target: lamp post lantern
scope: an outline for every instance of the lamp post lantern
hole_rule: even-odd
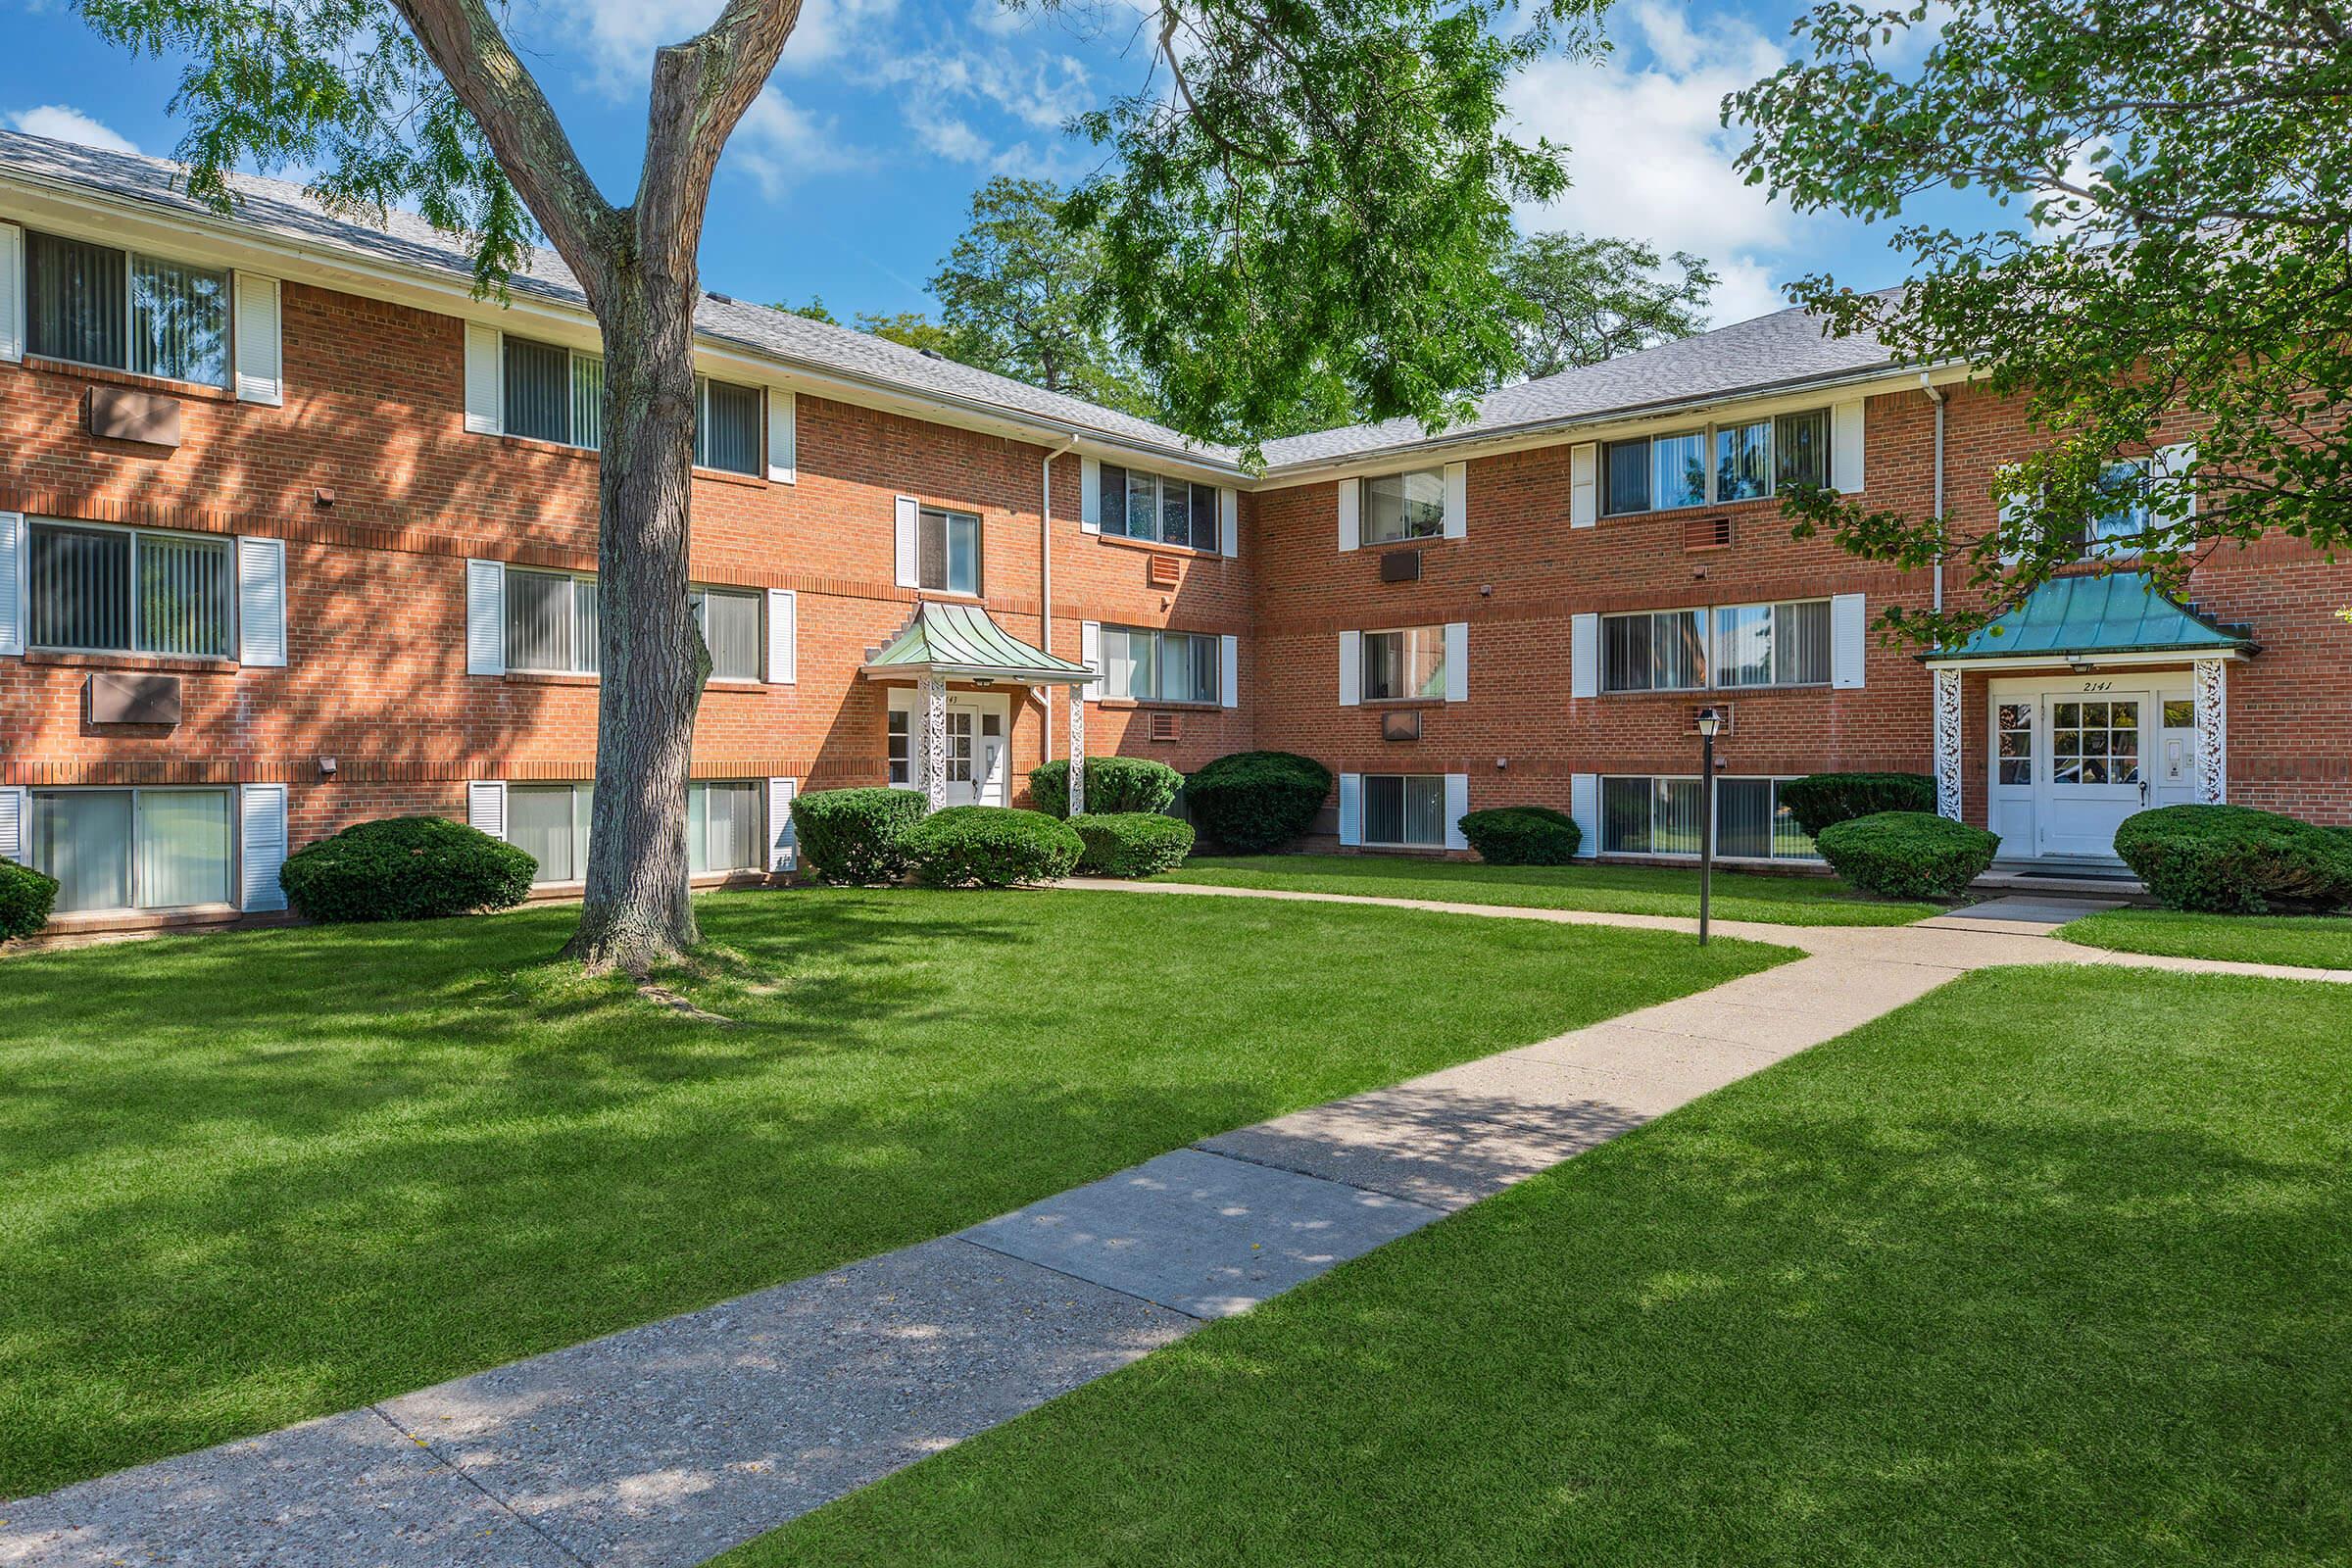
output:
[[[1703,947],[1709,939],[1712,866],[1715,840],[1714,779],[1715,769],[1715,740],[1723,721],[1718,709],[1709,706],[1697,714],[1696,725],[1702,742],[1700,876],[1698,941]]]

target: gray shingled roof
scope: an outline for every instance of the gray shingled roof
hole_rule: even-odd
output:
[[[1889,355],[1874,338],[1827,338],[1819,321],[1802,310],[1792,309],[1553,375],[1501,388],[1482,398],[1475,418],[1430,437],[1414,419],[1396,419],[1268,441],[1263,452],[1272,469],[1336,461],[1433,440],[1449,442],[1638,412],[1646,408],[1766,390],[1786,384],[1888,367]]]
[[[753,304],[708,296],[697,311],[697,328],[709,339],[736,344],[792,366],[1067,426],[1122,444],[1187,454],[1231,467],[1234,450],[1196,443],[1167,427],[962,365],[933,358],[878,337]],[[464,243],[410,213],[393,211],[384,227],[334,215],[290,182],[236,174],[237,221],[261,231],[398,265],[426,269],[470,281],[470,261]],[[218,216],[185,194],[181,166],[169,161],[108,151],[13,131],[0,131],[0,173],[82,187],[191,216]],[[585,309],[583,292],[555,252],[537,248],[511,289]]]
[[[1270,473],[1444,441],[1448,443],[1637,413],[1644,409],[1753,392],[1887,367],[1888,355],[1874,339],[1830,339],[1806,312],[1788,310],[1592,366],[1499,389],[1481,399],[1475,418],[1431,437],[1412,419],[1397,419],[1268,441],[1263,452]],[[1120,445],[1190,455],[1212,465],[1235,466],[1239,454],[1232,448],[1192,442],[1173,429],[859,333],[758,305],[711,296],[697,311],[697,327],[709,339],[734,344],[791,367],[1075,429]],[[238,222],[281,237],[470,280],[470,263],[464,243],[406,212],[392,212],[384,228],[334,215],[289,182],[237,175]],[[0,130],[0,174],[91,189],[190,216],[217,217],[184,194],[178,164]],[[585,309],[583,292],[553,251],[534,250],[513,290]]]

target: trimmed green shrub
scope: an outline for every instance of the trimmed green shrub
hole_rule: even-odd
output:
[[[1781,783],[1778,796],[1806,834],[1817,839],[1822,831],[1836,823],[1884,812],[1934,813],[1936,804],[1935,780],[1926,774],[1886,772],[1819,773]]]
[[[1004,887],[1020,882],[1054,881],[1068,876],[1084,850],[1084,843],[1070,825],[1036,810],[974,805],[947,808],[927,816],[906,832],[898,845],[912,862],[918,879],[933,887]]]
[[[2141,811],[2126,819],[2115,832],[2115,850],[2161,903],[2179,909],[2257,914],[2271,910],[2325,911],[2352,904],[2352,834],[2250,808],[2222,805],[2180,805]]]
[[[1908,899],[1947,899],[1956,897],[1989,866],[2000,842],[1998,835],[1926,811],[1885,811],[1831,824],[1815,837],[1816,847],[1838,874],[1851,886],[1886,897]]]
[[[409,816],[361,822],[293,853],[280,867],[279,884],[296,909],[310,919],[322,922],[365,922],[430,919],[513,906],[526,899],[538,864],[529,854],[466,824],[440,816]]]
[[[854,885],[887,884],[902,880],[911,863],[903,847],[904,835],[923,818],[928,803],[920,792],[887,787],[863,787],[806,793],[795,796],[790,811],[800,854],[812,873],[826,882]]]
[[[29,938],[44,926],[60,890],[60,882],[42,872],[13,861],[0,860],[0,942]]]
[[[1076,865],[1081,873],[1117,877],[1142,877],[1172,870],[1180,865],[1195,844],[1195,831],[1189,824],[1168,815],[1151,812],[1085,813],[1069,820],[1069,826],[1078,834],[1085,848]]]
[[[1087,758],[1085,771],[1086,808],[1091,814],[1164,813],[1185,779],[1174,767],[1152,759],[1105,756]],[[1035,808],[1059,818],[1068,818],[1068,763],[1066,760],[1046,762],[1028,773]]]
[[[1226,848],[1243,853],[1263,853],[1282,848],[1303,833],[1330,793],[1334,779],[1328,769],[1314,760],[1293,754],[1261,751],[1228,755],[1210,761],[1186,779],[1186,803],[1195,822],[1206,837]]]
[[[1581,845],[1581,830],[1569,815],[1542,806],[1517,806],[1471,811],[1459,819],[1459,828],[1483,861],[1495,864],[1556,865],[1570,863]]]

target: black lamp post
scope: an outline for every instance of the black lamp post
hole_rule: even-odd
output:
[[[1703,946],[1708,942],[1710,921],[1711,876],[1715,838],[1715,815],[1714,807],[1715,740],[1722,723],[1721,712],[1710,706],[1698,713],[1695,723],[1702,740],[1701,807],[1701,836],[1698,941]]]

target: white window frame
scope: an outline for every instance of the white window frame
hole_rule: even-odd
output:
[[[1602,613],[1598,618],[1596,694],[1611,697],[1718,691],[1730,693],[1820,689],[1834,686],[1837,666],[1835,596],[1811,596],[1797,599],[1677,607],[1648,611]],[[1825,671],[1818,680],[1726,683],[1721,677],[1726,664],[1719,637],[1719,618],[1722,612],[1763,609],[1772,614],[1777,626],[1781,607],[1819,604],[1830,623],[1831,639]],[[1700,616],[1701,651],[1705,665],[1703,682],[1688,686],[1614,686],[1609,683],[1608,631],[1610,622],[1662,615],[1685,616],[1692,614]]]
[[[1126,637],[1149,636],[1152,643],[1152,667],[1155,685],[1166,663],[1169,637],[1209,642],[1215,649],[1210,697],[1168,698],[1155,695],[1139,696],[1114,690],[1109,679],[1109,661],[1103,658],[1100,700],[1130,701],[1140,705],[1210,708],[1222,706],[1226,651],[1223,640],[1214,634],[1189,632],[1176,628],[1153,628],[1103,622],[1101,633],[1106,637],[1113,633]]]
[[[1446,465],[1429,465],[1366,475],[1360,480],[1360,547],[1386,546],[1441,539],[1446,536],[1447,497],[1448,478]],[[1427,532],[1401,532],[1383,538],[1375,530],[1375,516],[1372,501],[1372,486],[1376,481],[1394,478],[1401,481],[1414,475],[1433,476],[1439,486],[1440,506],[1436,526]],[[1401,529],[1402,514],[1400,506],[1399,524]]]
[[[1449,678],[1446,627],[1442,623],[1364,630],[1360,635],[1359,654],[1358,698],[1364,704],[1443,701]],[[1425,637],[1434,642],[1438,659],[1431,674],[1439,690],[1434,697],[1411,691],[1377,695],[1372,691],[1373,639],[1392,636],[1407,639],[1403,649],[1409,654],[1414,637]],[[1407,661],[1400,656],[1399,668],[1405,667]]]
[[[985,532],[980,514],[949,508],[923,505],[917,511],[913,569],[916,589],[926,592],[956,594],[973,598],[981,597],[986,575],[983,564]],[[956,522],[967,519],[971,526],[973,543],[971,554],[973,580],[969,587],[956,587],[951,581],[931,585],[922,581],[922,538],[925,527],[934,517],[941,520],[943,547],[941,555],[945,576],[952,579],[954,555],[951,530]]]
[[[1114,463],[1100,466],[1120,475],[1120,527],[1115,532],[1105,524],[1097,529],[1102,537],[1126,539],[1202,555],[1221,555],[1224,523],[1222,493],[1216,485]],[[1210,528],[1213,537],[1205,543],[1194,540],[1179,544],[1163,538],[1164,502],[1168,486],[1184,486],[1188,534],[1194,531],[1197,521],[1193,510],[1193,490],[1207,489],[1213,496]],[[1140,478],[1152,482],[1152,531],[1148,534],[1136,533],[1133,526],[1134,510],[1129,504],[1129,481]],[[1098,497],[1098,514],[1102,511]],[[1098,487],[1106,482],[1099,477]]]
[[[912,734],[913,714],[910,709],[892,707],[885,710],[885,783],[891,787],[911,789],[919,786],[912,772],[916,750]],[[904,756],[897,755],[902,739]]]
[[[540,779],[536,780],[509,780],[504,783],[501,812],[501,837],[503,842],[513,845],[513,797],[517,791],[526,793],[564,790],[569,791],[573,857],[579,875],[563,879],[541,879],[535,874],[531,886],[536,887],[572,887],[584,884],[588,858],[592,807],[594,780]]]
[[[1358,832],[1360,848],[1438,850],[1446,849],[1449,824],[1445,820],[1446,805],[1447,775],[1443,773],[1367,773],[1361,774]],[[1423,780],[1434,784],[1438,792],[1439,836],[1435,841],[1389,840],[1373,838],[1369,833],[1371,785],[1374,781],[1391,778],[1406,781]],[[1411,813],[1406,804],[1399,817],[1409,820]]]
[[[753,600],[755,607],[756,627],[754,669],[750,675],[720,675],[714,665],[710,680],[711,684],[734,686],[755,686],[764,684],[767,626],[766,591],[756,588],[710,584],[689,584],[689,612],[695,613],[695,600],[712,595]],[[703,627],[707,642],[707,628],[698,614],[698,627]]]
[[[1598,516],[1610,518],[1676,513],[1711,506],[1743,504],[1772,498],[1780,494],[1781,430],[1785,421],[1802,417],[1817,417],[1821,422],[1823,473],[1819,484],[1833,488],[1836,481],[1836,416],[1832,404],[1785,410],[1599,441],[1595,454],[1595,485]],[[1702,499],[1666,506],[1656,505],[1654,458],[1654,442],[1687,438],[1693,435],[1700,437],[1703,456],[1704,494]],[[1767,486],[1761,495],[1724,500],[1720,495],[1721,440],[1724,433],[1758,424],[1766,426],[1765,473]],[[1615,448],[1637,443],[1651,449],[1649,505],[1615,511],[1610,504],[1610,452]]]
[[[1652,793],[1653,803],[1655,786],[1659,780],[1687,781],[1695,786],[1701,782],[1697,774],[1630,774],[1610,773],[1598,775],[1593,795],[1594,828],[1593,840],[1597,854],[1694,862],[1700,858],[1699,851],[1617,850],[1609,847],[1604,837],[1608,821],[1607,806],[1610,783],[1638,783]],[[1734,781],[1765,781],[1773,787],[1771,802],[1776,818],[1780,808],[1779,788],[1805,775],[1791,774],[1718,774],[1712,801],[1717,815],[1716,834],[1720,846],[1723,784]],[[1821,864],[1822,858],[1817,848],[1808,855],[1782,855],[1777,852],[1767,857],[1725,857],[1718,848],[1717,860],[1730,859],[1738,863]],[[1654,813],[1650,834],[1655,835]]]
[[[32,811],[35,799],[42,796],[67,795],[126,794],[131,796],[132,809],[127,860],[130,904],[69,912],[75,915],[102,915],[133,912],[154,913],[238,906],[243,856],[242,825],[235,786],[186,785],[136,786],[91,785],[87,786],[29,787],[24,794],[24,818],[21,829],[24,865],[32,865]],[[226,808],[228,847],[224,899],[219,903],[167,906],[141,905],[137,849],[143,797],[153,794],[209,794],[222,796]]]
[[[718,777],[706,779],[689,779],[687,786],[687,824],[691,826],[691,797],[696,789],[708,790],[714,787],[752,790],[756,813],[751,849],[754,858],[750,864],[727,866],[706,866],[704,870],[690,872],[697,876],[728,876],[744,871],[766,872],[772,856],[773,829],[767,820],[767,780],[763,777]],[[704,855],[707,862],[709,858],[709,819],[706,811]],[[690,870],[694,847],[689,844]]]
[[[766,400],[769,389],[753,383],[739,382],[699,372],[695,379],[695,449],[692,465],[703,471],[749,478],[764,478],[767,473],[767,430]],[[759,409],[754,417],[754,452],[751,467],[742,469],[722,467],[703,462],[703,432],[708,421],[709,390],[713,383],[753,395]]]
[[[515,674],[601,677],[601,649],[597,664],[582,668],[576,585],[584,582],[598,589],[598,622],[601,633],[602,616],[601,586],[596,574],[544,567],[508,564],[504,565],[500,626],[506,672]],[[572,666],[561,668],[517,662],[513,639],[514,588],[516,576],[534,576],[565,579],[573,583],[571,639]]]
[[[25,516],[24,582],[26,598],[23,611],[27,648],[48,652],[118,656],[129,659],[192,660],[223,663],[237,662],[240,634],[240,572],[234,536],[184,530],[158,529],[45,515]],[[44,525],[86,531],[130,535],[130,646],[122,648],[44,643],[32,639],[32,531]],[[139,648],[142,626],[137,582],[140,542],[150,536],[163,539],[218,541],[226,551],[228,583],[224,650],[219,654],[157,653]]]
[[[224,392],[234,388],[236,372],[236,304],[237,270],[171,257],[112,242],[27,226],[23,230],[25,240],[19,292],[24,315],[22,325],[25,352],[50,363],[80,366],[183,385],[214,387]],[[31,238],[36,235],[117,252],[124,257],[123,310],[123,341],[126,363],[118,366],[67,358],[31,349]],[[159,263],[220,272],[224,279],[222,335],[223,349],[223,376],[218,383],[137,370],[129,365],[135,299],[134,261],[142,257]]]
[[[510,333],[499,331],[499,390],[501,431],[519,440],[537,441],[582,451],[601,450],[601,402],[604,356],[522,334]],[[527,434],[514,431],[508,416],[507,399],[511,384],[505,361],[508,343],[518,342],[539,348],[561,352],[566,356],[565,397],[564,401],[566,435],[561,438]],[[600,429],[598,442],[582,441],[577,430],[578,385],[582,362],[595,365],[599,378]]]

